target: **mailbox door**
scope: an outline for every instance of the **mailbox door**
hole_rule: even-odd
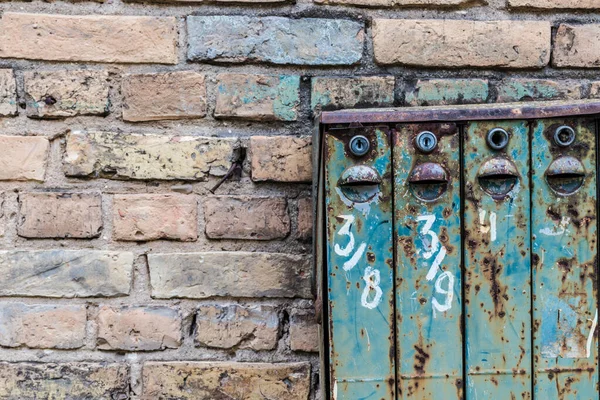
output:
[[[461,258],[460,140],[456,123],[442,124],[420,124],[398,125],[394,135],[394,191],[396,238],[396,269],[398,388],[399,398],[428,400],[435,398],[449,400],[463,398],[463,356],[461,320],[462,315]]]
[[[532,139],[532,233],[534,344],[534,386],[536,399],[587,399],[598,398],[598,357],[596,337],[597,315],[596,257],[597,253],[597,221],[595,121],[582,119],[542,120],[534,123]]]
[[[330,389],[334,399],[395,399],[394,346],[394,286],[393,269],[391,156],[390,135],[388,128],[367,128],[363,129],[331,129],[326,132],[325,145],[326,176],[325,180],[327,231],[327,270],[328,288]],[[363,155],[355,155],[364,151],[366,146],[369,150]],[[364,138],[357,141],[353,138]]]
[[[528,124],[522,121],[492,121],[467,123],[463,139],[464,153],[463,160],[465,179],[464,207],[465,247],[465,329],[466,341],[467,399],[531,399],[531,375],[530,252],[529,132]],[[505,148],[491,149],[501,145],[506,133],[508,142]]]

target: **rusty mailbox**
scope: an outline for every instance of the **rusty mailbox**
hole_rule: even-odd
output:
[[[598,318],[597,267],[597,138],[600,101],[579,101],[490,105],[335,111],[318,114],[314,138],[316,308],[321,322],[322,342],[322,394],[326,399],[471,399],[599,399],[597,322]]]

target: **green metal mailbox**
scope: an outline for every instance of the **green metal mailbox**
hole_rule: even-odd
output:
[[[322,393],[326,399],[465,399],[469,400],[492,399],[600,399],[598,376],[597,156],[599,101],[578,101],[391,109],[347,110],[318,113],[314,137],[315,248],[316,306],[322,333]]]

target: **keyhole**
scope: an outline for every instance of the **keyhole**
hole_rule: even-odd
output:
[[[575,138],[575,132],[572,127],[566,126],[560,126],[555,132],[554,136],[554,140],[557,145],[561,147],[566,147],[570,145],[574,142]]]
[[[418,134],[415,140],[416,147],[423,153],[429,153],[433,151],[437,145],[437,137],[431,132],[427,131],[423,131]]]
[[[370,143],[368,139],[364,136],[360,135],[355,135],[350,141],[349,145],[350,151],[353,155],[357,156],[361,156],[366,155],[370,148]]]
[[[488,132],[487,141],[489,147],[495,150],[500,150],[504,149],[507,145],[509,140],[509,136],[508,132],[503,129],[499,128],[495,128]]]

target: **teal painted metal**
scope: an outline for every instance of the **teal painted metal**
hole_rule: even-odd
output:
[[[464,145],[465,203],[464,217],[465,243],[465,304],[466,368],[467,372],[466,395],[467,400],[486,399],[531,399],[532,393],[531,369],[530,260],[530,200],[528,171],[529,157],[529,125],[523,121],[499,121],[495,122],[472,122],[467,124],[463,141]],[[497,127],[505,129],[509,134],[508,146],[503,150],[493,151],[486,142],[488,132]],[[491,141],[501,142],[500,134]]]
[[[332,398],[353,400],[364,399],[394,399],[395,387],[394,358],[394,292],[393,269],[391,151],[389,131],[385,128],[330,130],[326,132],[325,145],[326,230],[329,331],[329,351],[330,387]],[[350,139],[357,134],[366,136],[370,144],[370,151],[362,157],[353,156],[349,150]]]
[[[532,146],[532,230],[534,349],[534,395],[536,399],[598,399],[598,353],[596,332],[597,320],[597,210],[595,121],[588,119],[540,120],[533,125]],[[571,145],[561,147],[555,142],[554,135],[557,130],[568,136],[569,132],[564,126],[572,128],[576,139]]]
[[[462,296],[461,251],[459,131],[455,123],[441,124],[398,125],[394,137],[394,191],[396,231],[396,284],[398,375],[399,384],[398,391],[400,399],[463,399],[463,355],[461,322],[462,310]],[[415,148],[416,137],[423,131],[433,133],[437,138],[437,147],[428,154]]]

